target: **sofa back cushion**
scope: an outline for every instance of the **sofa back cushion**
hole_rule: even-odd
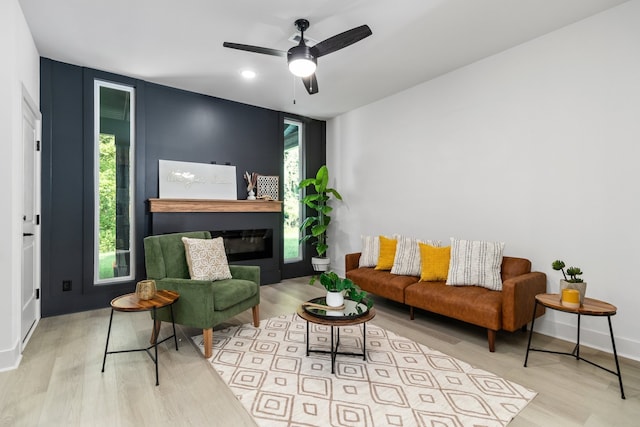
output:
[[[511,278],[516,277],[520,275],[526,274],[531,272],[531,263],[528,259],[504,256],[502,261],[501,268],[501,277],[503,282]]]

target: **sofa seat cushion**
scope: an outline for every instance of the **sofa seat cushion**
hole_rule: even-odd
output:
[[[252,281],[240,279],[226,279],[213,282],[214,308],[215,311],[220,311],[228,309],[239,302],[244,301],[256,295],[259,291],[259,285]]]
[[[419,281],[419,277],[411,276],[392,275],[389,271],[376,270],[373,268],[357,268],[347,272],[345,276],[353,281],[364,290],[373,294],[402,303],[405,303],[404,292],[406,287]]]
[[[423,309],[494,330],[500,330],[502,326],[502,293],[477,286],[457,286],[447,285],[443,282],[419,282],[408,286],[405,290],[405,303],[410,306]]]

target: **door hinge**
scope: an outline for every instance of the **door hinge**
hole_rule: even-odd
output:
[[[40,225],[40,216],[38,213],[36,216],[36,225]]]
[[[40,288],[36,289],[36,299],[40,299],[40,289],[38,289]]]
[[[42,141],[38,140],[36,142],[36,151],[38,151],[38,153],[41,149],[41,142]]]

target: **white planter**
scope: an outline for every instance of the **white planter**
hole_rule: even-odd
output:
[[[338,307],[343,305],[344,303],[344,297],[342,292],[332,292],[328,291],[326,297],[326,302],[327,306],[334,307]]]
[[[326,258],[312,257],[312,265],[314,270],[317,271],[326,271],[329,269],[330,259]]]
[[[562,297],[562,289],[575,289],[579,291],[580,297],[580,305],[583,305],[586,291],[587,284],[586,282],[576,283],[572,283],[562,279],[560,281],[560,288],[559,293]]]

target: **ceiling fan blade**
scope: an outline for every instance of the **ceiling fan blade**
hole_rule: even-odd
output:
[[[351,45],[373,34],[368,25],[362,25],[329,38],[316,44],[310,49],[316,58],[336,51]]]
[[[246,51],[268,55],[285,57],[287,56],[287,52],[274,49],[242,44],[228,42],[224,42],[223,45],[224,47],[236,49]]]
[[[316,77],[315,73],[313,74],[312,74],[308,77],[303,77],[302,80],[305,87],[308,93],[311,95],[318,93],[318,86]]]

